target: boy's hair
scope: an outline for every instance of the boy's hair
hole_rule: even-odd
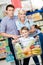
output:
[[[20,31],[25,30],[29,31],[30,30],[26,27],[22,27],[21,29],[22,30]]]
[[[6,6],[6,10],[8,10],[9,7],[16,8],[11,4],[10,4]]]

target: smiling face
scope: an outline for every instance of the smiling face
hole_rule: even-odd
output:
[[[14,8],[12,7],[8,7],[7,11],[7,15],[10,17],[13,17],[14,15]]]
[[[24,10],[20,10],[18,14],[19,19],[22,21],[24,21],[26,16],[26,14]]]
[[[22,34],[25,38],[29,36],[29,31],[27,30],[22,30],[21,32],[21,36]]]

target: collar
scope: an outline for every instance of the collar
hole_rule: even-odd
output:
[[[9,20],[14,19],[14,15],[11,19],[8,15],[7,17]]]
[[[26,24],[28,20],[26,18],[24,22],[25,23],[22,23],[18,18],[19,24],[22,24]]]

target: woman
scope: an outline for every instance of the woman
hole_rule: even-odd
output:
[[[21,28],[25,26],[29,29],[30,29],[30,23],[28,23],[28,21],[26,17],[26,12],[25,11],[21,9],[21,10],[18,11],[18,20],[16,21],[17,29],[20,31]]]

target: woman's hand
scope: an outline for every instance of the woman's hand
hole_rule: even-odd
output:
[[[39,38],[39,36],[36,36],[35,39],[36,42]]]

